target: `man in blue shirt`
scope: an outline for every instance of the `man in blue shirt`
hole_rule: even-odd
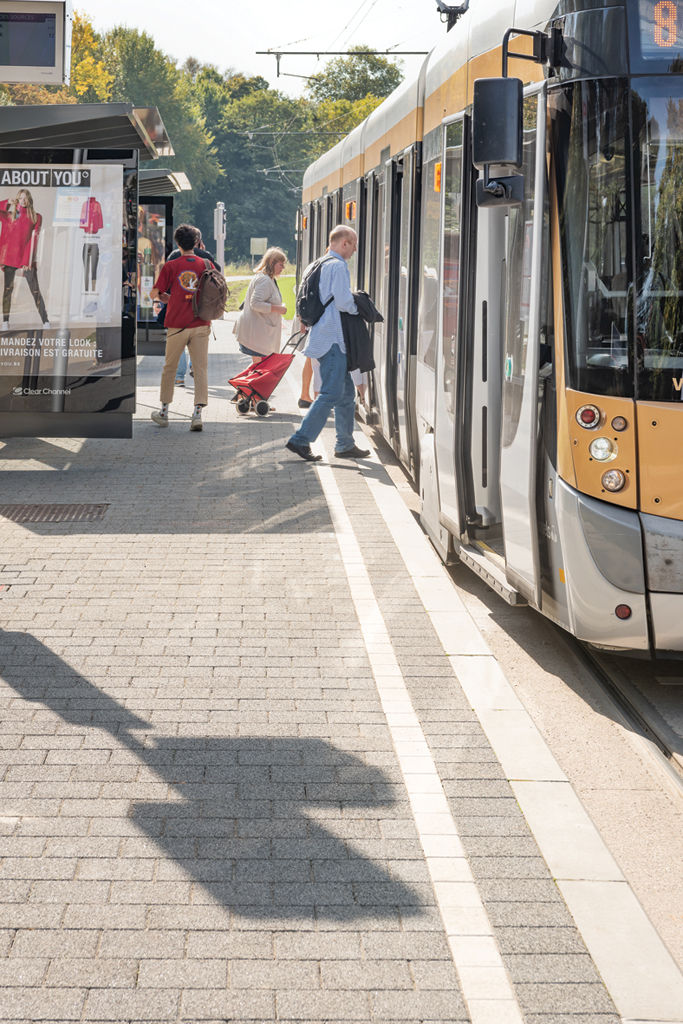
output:
[[[347,262],[357,249],[357,234],[353,229],[340,225],[332,230],[329,241],[329,257],[323,264],[320,276],[319,291],[321,302],[326,303],[331,299],[318,323],[311,327],[304,354],[319,361],[321,377],[321,389],[298,429],[287,442],[286,447],[307,461],[319,461],[321,456],[312,454],[310,445],[320,434],[332,409],[335,413],[336,440],[334,454],[339,458],[360,458],[369,456],[370,452],[356,447],[353,437],[355,414],[355,387],[347,367],[347,359],[340,314],[342,312],[359,315],[350,286],[350,277]]]

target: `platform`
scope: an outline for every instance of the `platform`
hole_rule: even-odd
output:
[[[294,371],[275,392],[276,411],[263,419],[237,415],[226,380],[249,361],[237,353],[229,322],[216,324],[204,433],[189,432],[192,392],[177,390],[169,429],[158,429],[148,417],[157,404],[161,359],[140,359],[137,415],[133,440],[0,440],[1,501],[6,518],[0,519],[0,773],[0,1021],[391,1022],[395,1024],[609,1024],[683,1020],[683,977],[525,707],[511,686],[375,450],[364,465],[333,458],[333,430],[322,434],[323,463],[307,465],[283,448],[298,422]],[[72,512],[12,512],[6,506],[72,506]]]

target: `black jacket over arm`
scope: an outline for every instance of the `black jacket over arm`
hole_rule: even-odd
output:
[[[376,308],[372,300],[366,292],[356,290],[353,294],[359,314],[340,313],[347,358],[347,366],[349,371],[358,369],[362,372],[368,372],[375,368],[375,364],[373,356],[373,347],[366,323],[383,322],[383,318]]]

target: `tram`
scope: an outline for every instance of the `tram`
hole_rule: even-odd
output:
[[[374,326],[375,361],[361,414],[380,430],[419,485],[422,524],[444,560],[466,562],[511,604],[527,602],[578,638],[597,647],[643,657],[683,657],[683,0],[471,0],[468,10],[426,59],[416,79],[406,81],[358,127],[306,170],[298,226],[298,270],[323,253],[330,228],[341,222],[357,229],[360,247],[350,266],[352,287],[369,291],[386,322]]]

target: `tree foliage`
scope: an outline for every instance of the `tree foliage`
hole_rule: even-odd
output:
[[[307,90],[312,98],[318,100],[344,100],[355,102],[370,96],[382,98],[386,97],[403,81],[403,61],[389,60],[387,57],[370,53],[371,48],[364,45],[358,45],[352,48],[352,55],[342,59],[335,59],[328,62],[322,72],[318,73],[308,84]]]
[[[227,257],[237,260],[248,255],[250,237],[265,237],[294,256],[294,227],[304,169],[366,118],[402,80],[401,64],[380,56],[362,56],[370,48],[358,46],[350,57],[329,62],[303,98],[292,99],[269,87],[267,80],[231,69],[222,72],[215,66],[190,57],[181,66],[157,48],[151,35],[122,25],[100,35],[83,12],[74,14],[70,87],[28,85],[0,86],[0,104],[130,102],[139,107],[157,106],[176,152],[156,163],[187,173],[193,189],[176,196],[174,220],[191,220],[202,229],[207,245],[212,241],[215,202],[224,201],[227,212]]]

